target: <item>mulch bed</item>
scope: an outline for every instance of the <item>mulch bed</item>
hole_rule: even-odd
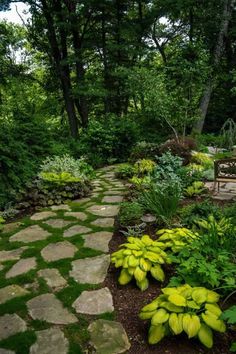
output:
[[[166,282],[163,284],[156,282],[150,278],[150,283],[149,287],[146,291],[142,292],[137,288],[134,282],[132,282],[125,286],[118,285],[118,278],[121,268],[117,269],[111,264],[107,277],[105,281],[104,285],[109,287],[112,294],[114,303],[116,318],[117,321],[122,323],[130,340],[131,347],[128,353],[131,354],[147,354],[151,353],[160,354],[198,354],[202,353],[207,354],[228,354],[229,352],[230,344],[236,335],[228,330],[226,334],[214,333],[214,346],[210,350],[203,347],[197,339],[193,339],[189,340],[185,334],[177,336],[169,337],[164,338],[160,343],[152,346],[148,345],[148,334],[149,322],[141,320],[137,317],[141,308],[152,301],[156,297],[160,294],[161,287],[165,287],[170,277],[173,273],[173,268],[170,267],[166,268]],[[125,242],[125,237],[117,231],[114,235],[110,243],[110,251],[111,253],[117,250],[119,245]]]

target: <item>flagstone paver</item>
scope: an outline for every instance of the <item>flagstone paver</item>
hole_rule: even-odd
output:
[[[99,216],[108,217],[113,217],[117,215],[119,211],[119,206],[117,205],[96,205],[89,207],[87,210],[91,213]]]
[[[67,220],[61,219],[51,219],[44,222],[44,223],[51,227],[60,229],[65,227],[72,223],[72,222]]]
[[[20,231],[9,238],[9,241],[12,242],[19,242],[28,243],[47,239],[47,238],[52,235],[47,231],[41,228],[41,227],[37,225],[33,225],[28,227],[27,228]]]
[[[67,285],[67,281],[63,278],[58,270],[59,269],[47,268],[45,269],[39,270],[37,274],[38,274],[38,276],[43,278],[46,282],[48,286],[52,289],[57,290],[59,290]]]
[[[11,260],[19,260],[21,255],[24,251],[25,250],[29,248],[26,246],[22,246],[24,247],[20,247],[20,248],[8,251],[0,251],[0,262],[3,262]]]
[[[32,215],[30,219],[34,221],[40,221],[51,217],[55,217],[57,214],[55,212],[49,211],[41,211],[43,212],[39,212]]]
[[[19,297],[24,296],[29,294],[29,291],[28,291],[21,287],[17,285],[10,285],[6,287],[0,289],[0,304],[2,304],[16,297]]]
[[[16,353],[12,351],[7,349],[1,348],[0,349],[0,354],[14,354]]]
[[[8,279],[22,274],[26,273],[31,270],[36,268],[37,267],[36,258],[34,257],[30,257],[32,258],[27,258],[21,259],[16,263],[13,266],[6,274],[6,279]]]
[[[16,314],[6,314],[2,316],[0,316],[0,340],[6,339],[7,338],[18,333],[26,331],[27,327],[25,321]]]
[[[93,230],[85,226],[81,225],[75,225],[73,226],[68,229],[64,231],[63,236],[66,237],[72,237],[76,235],[84,234],[88,233],[92,231]]]
[[[90,201],[90,198],[88,197],[84,198],[78,199],[77,200],[73,200],[73,204],[74,203],[82,204]]]
[[[30,350],[30,354],[53,354],[51,353],[60,354],[66,354],[68,353],[69,345],[67,338],[65,338],[64,333],[58,328],[51,328],[46,330],[38,331],[36,332],[37,338],[36,342],[31,346]]]
[[[69,272],[70,276],[74,278],[77,282],[81,283],[96,284],[102,283],[105,279],[110,262],[110,256],[108,255],[101,255],[101,256],[79,259],[72,262],[72,271]]]
[[[122,190],[116,190],[112,189],[112,190],[107,191],[103,193],[105,196],[108,195],[116,195],[120,196],[124,194],[124,191]]]
[[[123,198],[122,196],[118,196],[114,195],[115,196],[105,196],[102,200],[103,203],[118,203],[122,202]]]
[[[81,212],[67,212],[63,215],[68,216],[74,217],[82,221],[85,221],[88,217],[85,213]]]
[[[109,289],[107,287],[101,289],[90,291],[83,291],[73,304],[72,307],[74,307],[77,313],[80,313],[92,315],[98,315],[103,313],[112,312],[114,311],[112,296]]]
[[[102,232],[98,232],[91,234],[87,234],[82,236],[85,241],[84,243],[84,247],[86,247],[98,250],[105,252],[105,253],[109,251],[109,249],[108,245],[112,237],[113,233],[112,232],[100,231]]]
[[[69,205],[65,204],[60,204],[62,205],[55,205],[51,207],[51,210],[55,211],[62,210],[70,211],[71,209]]]
[[[53,262],[62,259],[69,258],[73,258],[77,250],[78,250],[74,245],[67,241],[63,241],[61,242],[53,243],[49,244],[41,250],[41,254],[44,259],[48,262]]]
[[[50,294],[46,294],[40,295],[32,299],[27,302],[27,306],[30,316],[34,319],[45,321],[49,323],[58,324],[68,324],[77,322],[78,320],[75,315],[71,313],[65,308],[62,305],[60,301],[56,298],[54,294]]]
[[[98,226],[104,228],[109,227],[113,227],[114,223],[114,218],[99,218],[90,223],[93,224],[91,225]]]
[[[23,224],[20,222],[12,222],[14,223],[5,224],[3,227],[2,233],[8,233],[13,231],[20,227]]]
[[[122,325],[118,322],[99,319],[90,324],[88,328],[91,338],[91,342],[92,346],[96,349],[96,354],[116,354],[123,353],[129,350],[130,344],[126,333]]]

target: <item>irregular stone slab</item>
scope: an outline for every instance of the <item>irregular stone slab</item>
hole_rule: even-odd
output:
[[[72,223],[72,222],[67,220],[61,219],[51,219],[44,222],[44,223],[53,228],[59,228],[59,229],[63,228]]]
[[[85,226],[79,225],[75,225],[73,226],[68,229],[64,231],[63,236],[66,237],[74,237],[72,236],[88,233],[92,231],[91,229]]]
[[[29,292],[21,287],[17,285],[11,285],[0,289],[0,304],[2,304],[16,297],[20,297],[29,294]]]
[[[130,344],[126,333],[122,325],[118,322],[99,319],[90,324],[88,328],[89,334],[90,332],[91,342],[92,346],[96,349],[96,354],[116,354],[123,353],[129,350]]]
[[[219,194],[212,196],[212,199],[216,200],[225,201],[229,201],[234,199],[235,195],[234,195],[230,193],[219,193]]]
[[[81,212],[67,212],[63,215],[68,216],[74,217],[82,221],[85,221],[87,218],[88,217],[85,213]]]
[[[27,302],[27,306],[30,316],[34,319],[45,321],[49,323],[58,324],[65,324],[74,323],[78,321],[75,315],[71,313],[65,308],[63,307],[61,303],[54,294],[50,294],[46,294],[40,295],[32,299]]]
[[[61,210],[65,210],[69,211],[71,210],[69,206],[70,205],[64,204],[60,204],[62,205],[55,205],[51,207],[51,210],[56,211]]]
[[[51,234],[47,231],[43,229],[40,226],[36,225],[32,225],[34,226],[30,226],[25,229],[20,231],[9,238],[9,241],[12,242],[21,242],[26,243],[35,242],[40,240],[44,240],[48,238]]]
[[[68,353],[69,345],[68,341],[65,337],[63,332],[58,328],[50,328],[45,330],[39,331],[36,332],[37,338],[36,342],[31,346],[30,350],[30,354],[50,354],[54,353],[59,354],[66,354]]]
[[[122,202],[123,198],[124,197],[115,195],[113,196],[105,196],[102,200],[103,203],[118,203]]]
[[[6,251],[0,251],[0,262],[3,262],[11,260],[19,260],[21,255],[24,251],[25,250],[29,248],[26,246],[24,246],[17,249]]]
[[[98,219],[97,219],[90,223],[93,224],[91,225],[102,227],[102,228],[105,227],[113,227],[114,225],[114,218],[100,218]]]
[[[0,264],[0,270],[1,272],[4,268],[4,266]]]
[[[27,327],[25,321],[24,321],[16,314],[6,314],[2,316],[0,316],[0,340],[6,339],[7,338],[18,333],[20,333],[26,331]]]
[[[22,274],[26,273],[31,270],[36,268],[37,267],[36,258],[34,257],[30,257],[32,258],[25,258],[20,260],[16,263],[13,266],[6,274],[6,279],[8,279]]]
[[[124,194],[124,191],[120,190],[112,190],[104,192],[104,195],[115,195],[119,196]]]
[[[39,271],[37,272],[38,276],[43,278],[46,282],[49,287],[55,290],[56,289],[58,289],[59,290],[67,285],[67,281],[62,277],[58,270],[59,269],[47,268]]]
[[[73,201],[73,203],[77,203],[80,204],[85,203],[90,201],[90,198],[86,198],[88,197],[85,198],[77,199]]]
[[[92,315],[97,315],[108,312],[113,312],[114,310],[112,296],[109,289],[107,288],[108,287],[97,290],[91,291],[83,291],[73,304],[72,307],[75,308],[76,312],[79,313],[87,314]]]
[[[99,216],[108,217],[116,216],[118,214],[119,210],[119,206],[115,205],[96,205],[89,207],[87,210],[91,213]]]
[[[63,242],[52,243],[48,245],[41,250],[41,254],[45,261],[49,262],[53,262],[62,259],[69,258],[73,258],[77,250],[77,249],[74,245],[67,241],[61,241]]]
[[[110,256],[108,255],[101,255],[101,256],[79,259],[72,262],[72,271],[70,271],[70,276],[74,278],[77,282],[81,283],[96,284],[102,283],[105,279],[110,262]]]
[[[12,351],[7,349],[1,348],[0,349],[0,354],[14,354],[16,353]]]
[[[51,211],[42,211],[44,212],[39,212],[32,215],[30,219],[36,221],[38,221],[46,219],[51,217],[55,217],[57,214]]]
[[[2,233],[8,233],[13,231],[22,225],[24,225],[20,222],[15,222],[13,223],[5,224],[3,227]]]
[[[100,232],[98,232],[91,234],[84,235],[82,236],[85,241],[84,244],[85,247],[91,248],[97,250],[103,251],[104,252],[108,252],[109,250],[108,245],[113,235],[113,233],[112,232],[102,231]]]

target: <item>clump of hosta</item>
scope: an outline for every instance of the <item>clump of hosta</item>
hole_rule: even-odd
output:
[[[147,235],[143,235],[141,239],[139,238],[129,236],[127,239],[128,242],[121,245],[121,249],[113,253],[110,260],[114,263],[116,268],[120,267],[124,268],[121,271],[118,281],[121,285],[125,285],[129,283],[133,278],[135,278],[137,286],[143,291],[147,289],[149,284],[147,277],[147,273],[150,272],[152,276],[157,280],[163,282],[165,277],[164,272],[161,266],[162,264],[170,262],[167,255],[163,250],[164,245],[162,242],[154,241]]]
[[[175,253],[181,251],[182,248],[189,244],[194,240],[200,236],[197,233],[190,230],[186,228],[176,228],[172,229],[162,229],[156,232],[157,236],[159,236],[158,240],[159,242],[163,242],[165,246],[163,247],[168,248],[169,248]]]
[[[195,222],[201,229],[203,231],[209,232],[214,231],[220,236],[222,236],[226,234],[230,229],[234,228],[233,224],[232,223],[231,218],[222,217],[220,220],[216,220],[214,216],[213,215],[209,215],[207,219],[202,219],[198,220]]]
[[[179,287],[162,289],[162,294],[149,304],[143,307],[139,316],[143,320],[151,320],[151,325],[149,331],[149,335],[148,339],[150,344],[155,344],[161,341],[168,334],[176,335],[180,334],[184,331],[188,336],[188,338],[198,337],[198,338],[202,344],[209,348],[213,346],[213,330],[223,333],[226,329],[224,322],[219,318],[222,312],[217,303],[219,300],[219,295],[215,292],[202,287],[192,287],[187,284]]]
[[[207,168],[209,168],[213,166],[213,160],[208,154],[200,152],[193,152],[192,155],[192,159],[191,159],[193,163],[199,164]]]
[[[157,164],[153,161],[148,159],[140,159],[142,160],[138,160],[134,165],[134,169],[135,173],[136,174],[140,177],[148,174],[152,172],[154,169],[156,165]]]
[[[194,181],[191,185],[184,189],[184,195],[190,197],[194,197],[200,195],[205,192],[206,192],[207,188],[206,188],[204,183],[201,181]]]

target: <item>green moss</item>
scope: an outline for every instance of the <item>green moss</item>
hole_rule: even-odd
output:
[[[0,342],[0,347],[8,349],[15,351],[16,354],[28,354],[31,346],[36,340],[36,334],[32,331],[26,331],[26,332],[15,335],[8,338]]]

